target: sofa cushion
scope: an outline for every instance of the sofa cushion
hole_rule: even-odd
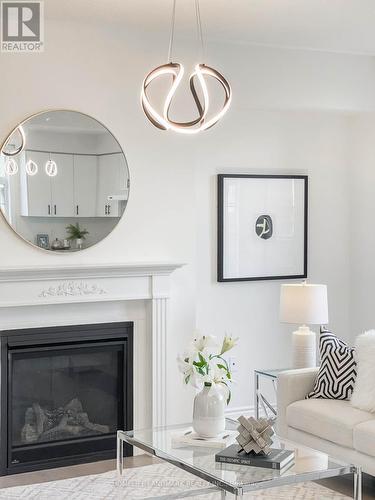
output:
[[[318,398],[348,400],[350,399],[353,389],[356,377],[356,365],[354,349],[327,329],[321,328],[319,347],[321,362],[319,371],[312,391],[305,397],[310,398]]]
[[[371,330],[357,337],[356,342],[356,355],[358,367],[358,373],[353,393],[351,399],[351,404],[357,408],[366,411],[375,412],[375,386],[374,382],[375,378],[375,331]]]
[[[375,415],[355,408],[351,406],[349,401],[337,400],[315,399],[296,401],[288,406],[286,412],[286,418],[289,426],[346,447],[353,448],[353,429],[356,425],[371,420],[375,421]]]
[[[354,429],[353,438],[354,448],[358,451],[364,453],[373,457],[375,457],[375,418],[371,420],[357,425]]]

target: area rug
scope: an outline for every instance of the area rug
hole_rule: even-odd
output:
[[[164,500],[171,494],[181,494],[181,498],[186,498],[185,493],[189,491],[210,486],[209,484],[169,464],[163,463],[140,467],[127,469],[119,482],[115,471],[105,473],[30,485],[0,489],[0,499],[12,500],[17,499],[48,500],[102,500],[145,499]],[[269,489],[247,494],[244,498],[249,499],[288,500],[345,500],[349,498],[315,483],[300,483],[295,485]],[[217,500],[221,498],[220,492],[190,496],[202,500]]]

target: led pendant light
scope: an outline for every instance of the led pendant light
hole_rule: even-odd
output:
[[[216,70],[203,63],[198,63],[189,78],[190,89],[199,115],[194,120],[186,122],[181,122],[173,121],[170,117],[170,110],[173,98],[180,84],[184,74],[184,68],[182,64],[172,62],[172,50],[174,35],[176,4],[176,0],[173,3],[170,40],[168,54],[168,63],[160,66],[151,71],[144,80],[141,93],[141,103],[144,111],[147,117],[154,126],[162,130],[172,130],[179,133],[194,134],[210,128],[220,120],[229,108],[232,96],[231,88],[227,80]],[[148,88],[152,82],[160,77],[169,74],[172,78],[172,84],[164,103],[163,110],[159,113],[151,104],[147,92]],[[211,77],[217,81],[221,86],[224,92],[224,103],[220,111],[208,118],[210,101],[205,77]],[[204,53],[204,47],[199,5],[199,0],[195,0],[195,6],[197,26],[197,30],[200,37],[202,58]],[[201,102],[196,89],[196,83],[199,83],[203,97],[203,103]]]
[[[51,177],[55,177],[57,175],[58,171],[57,165],[55,161],[50,159],[50,160],[47,161],[45,165],[45,171],[47,175]]]
[[[25,133],[22,126],[20,126],[22,125],[18,126],[16,130],[19,134],[21,139],[21,143],[20,146],[12,151],[6,151],[6,147],[7,147],[12,137],[14,132],[11,135],[4,144],[1,153],[8,157],[12,157],[17,155],[23,151],[26,145],[26,140]]]
[[[38,170],[38,165],[31,159],[27,161],[25,168],[26,168],[26,172],[29,176],[33,176],[37,174]]]
[[[10,176],[17,174],[18,170],[18,165],[14,158],[7,158],[5,162],[5,169],[6,173]]]

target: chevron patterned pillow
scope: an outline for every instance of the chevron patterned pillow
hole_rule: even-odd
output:
[[[346,343],[338,338],[330,330],[321,329],[319,346],[321,362],[320,368],[312,391],[305,398],[315,398],[349,400],[353,391],[357,372],[356,369],[356,363],[354,353],[354,348],[349,347]]]

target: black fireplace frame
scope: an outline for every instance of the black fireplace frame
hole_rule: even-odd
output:
[[[124,344],[123,353],[124,379],[122,383],[123,419],[124,429],[131,430],[133,426],[133,322],[117,322],[113,323],[106,323],[49,327],[1,331],[0,336],[0,400],[1,404],[0,415],[0,476],[78,464],[116,458],[116,434],[106,435],[111,444],[111,449],[70,455],[62,458],[49,458],[32,462],[22,463],[11,463],[11,439],[9,422],[11,410],[10,391],[10,382],[11,352],[27,348],[35,348],[39,346],[45,350],[56,350],[57,348],[76,344],[84,346],[98,342]],[[73,438],[75,444],[90,442],[94,443],[98,437]],[[133,456],[133,450],[128,444],[124,449],[124,456]],[[65,440],[68,445],[71,440]],[[44,446],[50,446],[47,442]]]

